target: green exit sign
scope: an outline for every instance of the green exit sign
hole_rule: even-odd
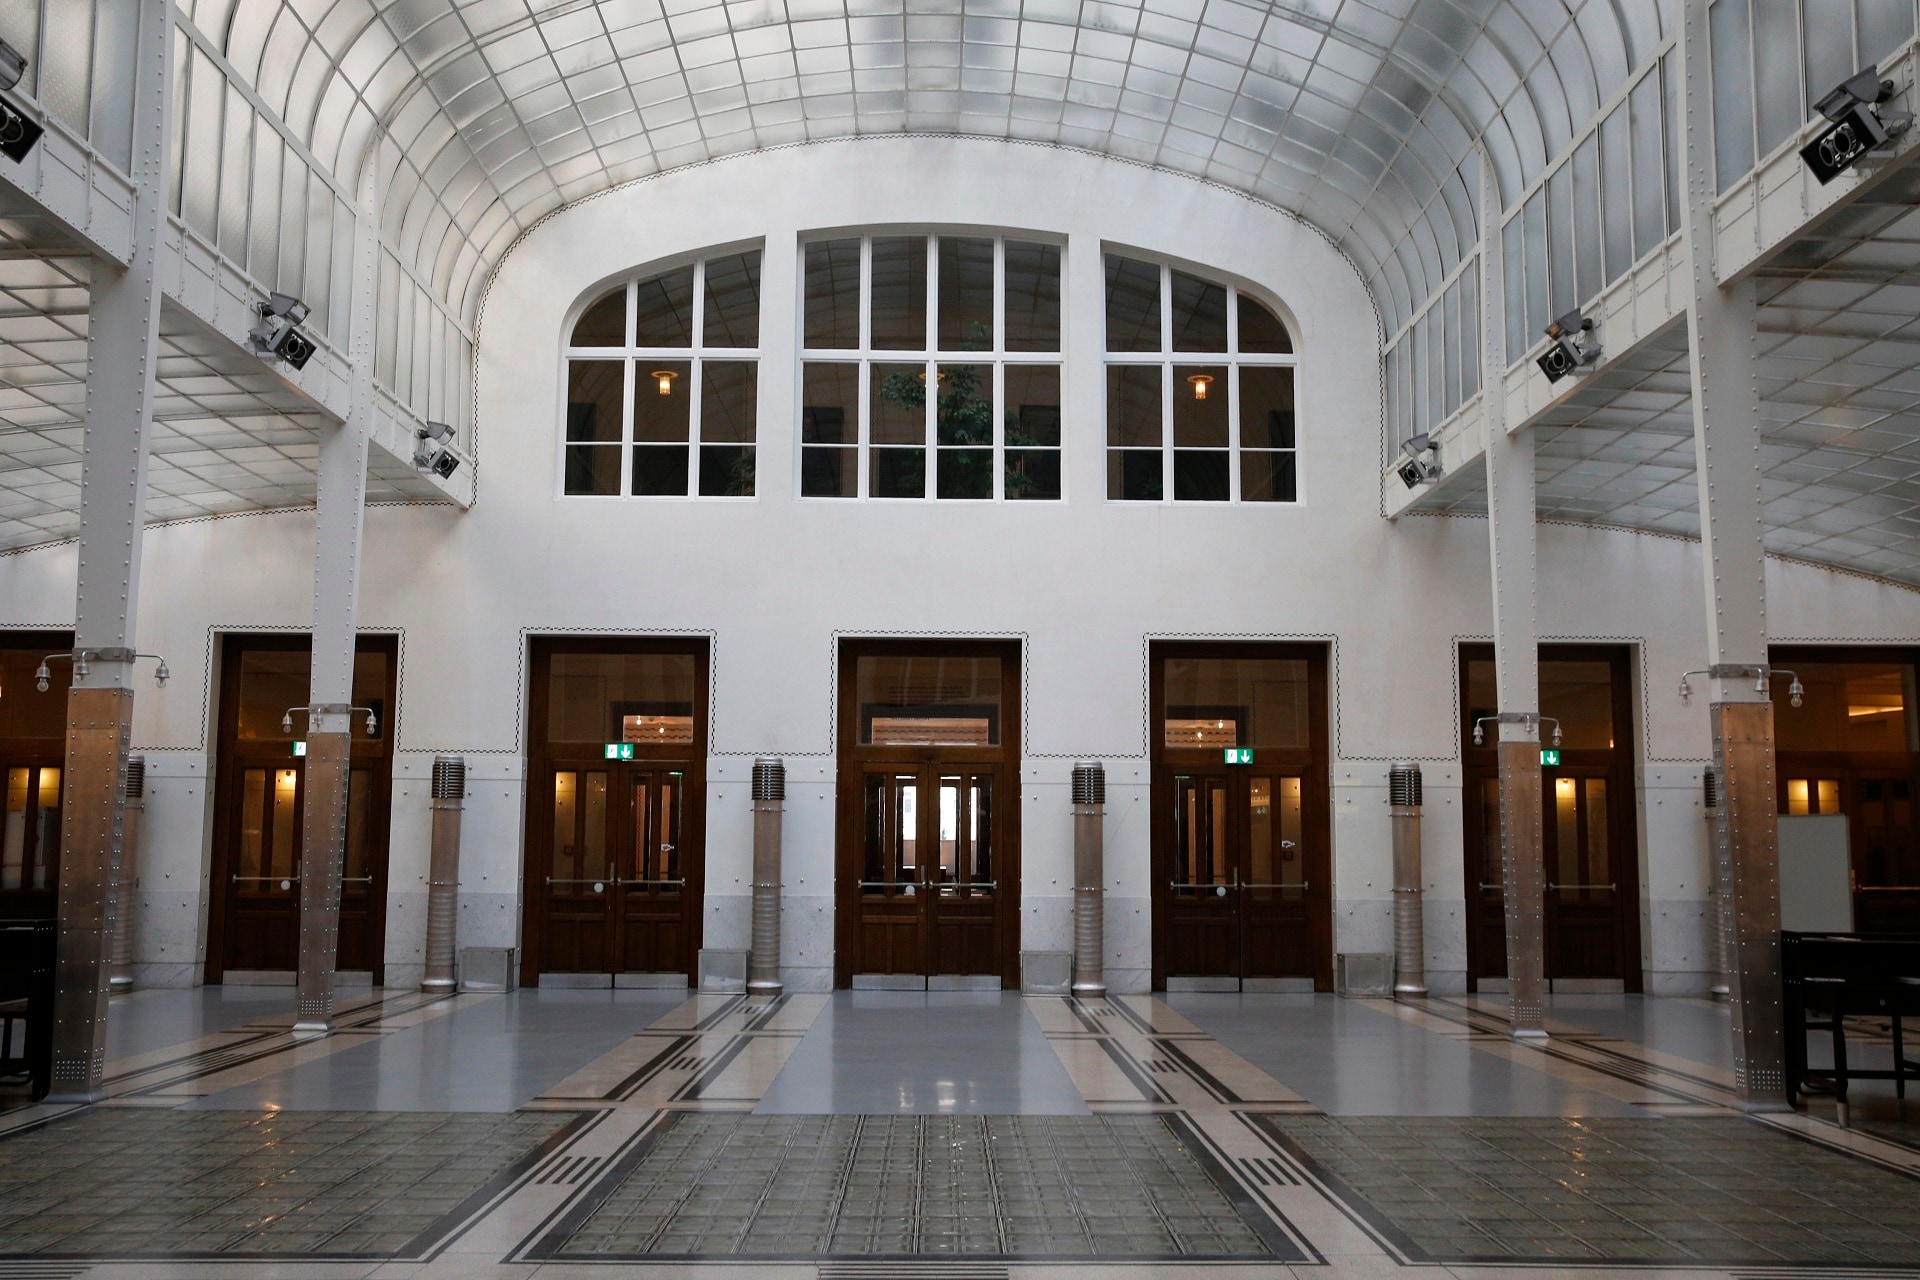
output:
[[[307,753],[307,745],[305,741],[294,741],[292,744],[292,755],[295,757],[304,757]]]
[[[1228,764],[1239,765],[1251,765],[1254,761],[1254,752],[1252,748],[1236,747],[1223,748],[1224,762]]]
[[[1542,767],[1558,767],[1561,762],[1559,749],[1542,749],[1540,754]]]
[[[634,749],[632,743],[607,743],[604,747],[604,758],[610,760],[630,760],[634,758]]]

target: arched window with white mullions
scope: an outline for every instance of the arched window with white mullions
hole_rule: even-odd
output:
[[[1289,329],[1270,307],[1233,284],[1213,281],[1164,264],[1110,254],[1106,255],[1106,352],[1107,498],[1114,501],[1293,502],[1297,497],[1294,348]]]
[[[761,252],[755,249],[710,257],[623,283],[588,304],[573,327],[567,349],[567,396],[562,454],[562,493],[570,496],[748,498],[755,495]]]

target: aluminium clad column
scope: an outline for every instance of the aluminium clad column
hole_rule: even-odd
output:
[[[377,262],[375,161],[377,138],[362,173],[355,239],[350,337],[351,395],[346,423],[321,429],[316,488],[316,530],[312,652],[302,827],[296,1031],[328,1033],[333,1029],[333,1003],[347,819],[357,603],[372,415]],[[389,734],[396,722],[389,709]]]
[[[115,995],[131,991],[134,985],[132,973],[132,946],[134,915],[134,896],[137,885],[138,831],[140,816],[144,810],[145,756],[133,755],[128,758],[124,775],[122,836],[113,853],[114,919],[110,969],[110,989]]]
[[[83,424],[75,638],[75,670],[68,702],[63,784],[66,821],[59,870],[51,1102],[93,1102],[102,1097],[113,905],[111,858],[123,835],[125,773],[133,705],[133,658],[161,297],[157,259],[168,163],[174,9],[166,0],[139,0],[134,55],[131,252],[125,271],[97,257],[90,261],[88,361]]]
[[[1420,766],[1416,763],[1395,763],[1389,772],[1389,798],[1392,832],[1395,969],[1393,991],[1396,996],[1426,996],[1428,992],[1424,976],[1424,939],[1421,830],[1423,788]]]
[[[1104,852],[1103,811],[1105,799],[1104,765],[1098,762],[1079,762],[1073,766],[1071,791],[1074,826],[1074,941],[1071,992],[1077,998],[1099,998],[1108,994],[1104,976]]]
[[[1482,340],[1482,390],[1487,438],[1485,462],[1493,586],[1500,828],[1511,1035],[1544,1038],[1544,845],[1538,725],[1539,702],[1534,437],[1531,427],[1509,436],[1504,395],[1506,368],[1504,266],[1498,196],[1490,159],[1482,148],[1480,181]]]
[[[456,954],[460,835],[465,786],[465,760],[456,756],[436,756],[431,773],[431,805],[432,817],[424,972],[421,987],[422,991],[450,995],[456,990],[455,958]]]
[[[1714,205],[1716,189],[1708,0],[1685,0],[1678,38],[1685,93],[1680,129],[1686,165],[1681,229],[1689,260],[1691,291],[1687,314],[1694,435],[1707,621],[1714,768],[1719,782],[1714,840],[1724,885],[1736,1105],[1748,1110],[1785,1110],[1774,726],[1768,667],[1763,530],[1760,407],[1757,386],[1757,295],[1753,278],[1722,286],[1718,278]]]
[[[751,994],[774,996],[784,991],[780,974],[782,863],[782,832],[785,770],[783,761],[777,758],[759,758],[752,767],[753,841],[753,879],[751,903],[751,928],[747,990]]]

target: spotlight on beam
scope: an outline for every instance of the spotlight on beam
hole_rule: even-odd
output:
[[[1575,309],[1556,319],[1544,329],[1551,343],[1536,362],[1552,383],[1595,364],[1601,354],[1599,343],[1589,336],[1594,328],[1594,322]]]
[[[0,153],[17,163],[24,161],[43,134],[43,127],[29,118],[11,102],[0,98]],[[15,89],[22,78],[28,63],[26,56],[5,41],[0,41],[0,91]]]
[[[1407,459],[1396,468],[1396,473],[1408,489],[1437,480],[1444,472],[1438,457],[1437,446],[1427,433],[1419,433],[1402,442],[1401,450]]]
[[[249,331],[248,337],[256,353],[269,360],[283,361],[297,370],[303,368],[315,351],[315,344],[299,327],[311,313],[308,305],[292,295],[275,292],[256,307],[262,321]]]
[[[1882,147],[1911,128],[1913,113],[1880,108],[1896,92],[1893,80],[1881,80],[1878,71],[1870,66],[1840,84],[1819,99],[1815,107],[1831,124],[1800,150],[1801,159],[1823,186],[1856,165],[1867,154]]]

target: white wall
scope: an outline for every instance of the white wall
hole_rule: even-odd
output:
[[[1148,962],[1146,642],[1153,637],[1317,638],[1333,644],[1336,950],[1390,951],[1390,865],[1384,773],[1394,758],[1426,763],[1429,976],[1438,988],[1459,987],[1465,968],[1455,644],[1490,633],[1486,524],[1476,519],[1379,518],[1379,346],[1371,305],[1355,272],[1318,234],[1274,210],[1183,178],[1044,146],[888,137],[796,147],[730,159],[622,188],[561,211],[531,232],[501,265],[482,318],[478,381],[479,497],[473,511],[379,506],[367,512],[361,626],[403,634],[388,957],[390,982],[418,974],[425,888],[428,766],[434,752],[467,756],[461,943],[511,946],[518,936],[526,634],[592,632],[710,635],[713,645],[707,945],[745,946],[750,849],[747,774],[753,755],[784,755],[788,765],[785,967],[795,986],[826,986],[832,970],[833,656],[839,635],[1011,636],[1022,640],[1025,689],[1023,945],[1065,950],[1071,887],[1067,780],[1075,758],[1108,763],[1109,977],[1120,987],[1145,987]],[[999,505],[797,500],[796,240],[804,231],[880,225],[1030,230],[1067,237],[1066,501]],[[750,502],[557,498],[563,323],[584,294],[647,263],[756,239],[765,242],[758,499]],[[1250,281],[1285,304],[1297,334],[1301,499],[1296,505],[1170,506],[1104,503],[1099,252],[1104,242]],[[177,674],[165,691],[140,690],[134,739],[150,760],[139,959],[149,981],[191,981],[203,956],[213,635],[227,628],[304,628],[310,616],[312,513],[296,512],[172,525],[148,531],[139,647],[165,653]],[[1542,528],[1540,624],[1545,638],[1627,642],[1638,651],[1646,970],[1650,990],[1702,989],[1704,845],[1697,777],[1709,750],[1705,709],[1683,709],[1672,691],[1679,672],[1705,661],[1699,546],[1671,538],[1551,524]],[[1909,640],[1920,635],[1920,594],[1799,564],[1770,565],[1771,624],[1779,640]],[[0,558],[0,626],[71,624],[75,551],[68,545]]]

